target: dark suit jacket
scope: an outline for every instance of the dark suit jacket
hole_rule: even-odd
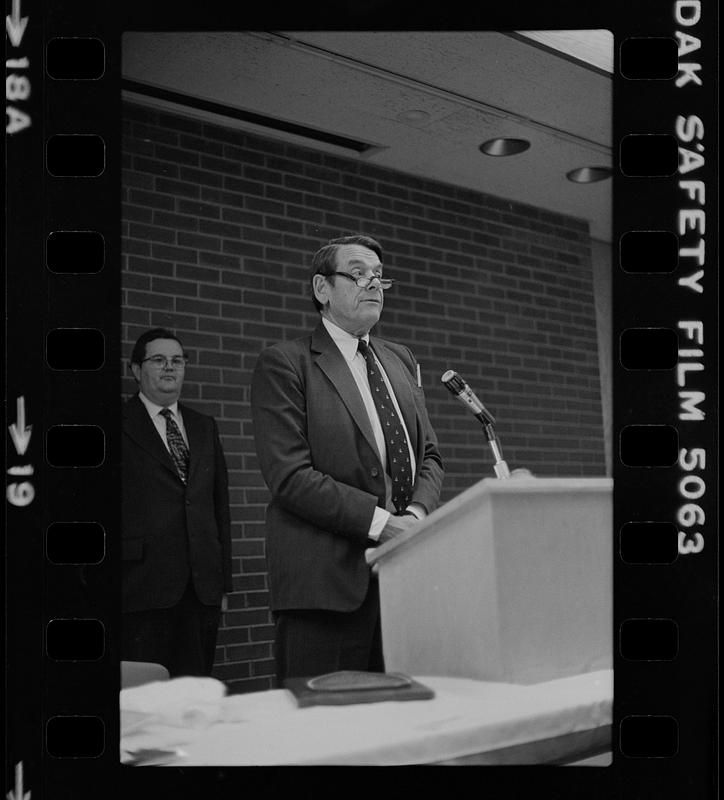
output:
[[[367,536],[376,506],[385,507],[385,476],[366,409],[347,363],[321,322],[310,336],[274,345],[261,353],[253,376],[251,397],[255,439],[262,474],[273,496],[266,515],[266,549],[272,610],[305,609],[354,610],[364,601],[370,576],[363,552],[371,544]],[[417,387],[415,359],[407,347],[373,338],[369,341],[390,379],[412,442],[417,464],[412,499],[430,512],[437,506],[443,477],[442,462],[424,404],[423,390]]]
[[[190,459],[188,483],[185,487],[141,399],[136,395],[124,404],[122,428],[122,610],[127,612],[171,607],[179,601],[191,577],[198,599],[206,605],[220,605],[222,593],[231,591],[230,520],[227,470],[215,420],[184,405],[179,405],[189,443]]]

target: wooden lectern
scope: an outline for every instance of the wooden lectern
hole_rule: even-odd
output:
[[[605,478],[485,478],[435,511],[419,525],[368,553],[368,561],[379,569],[384,651],[387,670],[420,676],[439,675],[509,683],[531,684],[612,667],[612,571],[613,537],[612,480]]]

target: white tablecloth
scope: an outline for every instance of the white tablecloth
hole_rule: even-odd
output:
[[[122,753],[153,748],[177,750],[177,758],[168,762],[176,766],[211,765],[398,765],[431,763],[509,748],[604,729],[612,723],[612,670],[604,670],[533,685],[516,685],[437,676],[413,676],[436,692],[432,700],[298,708],[290,691],[278,690],[228,696],[222,700],[219,720],[204,728],[185,728],[151,721],[137,726],[121,738]]]

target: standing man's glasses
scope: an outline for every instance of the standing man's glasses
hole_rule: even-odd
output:
[[[185,367],[188,360],[188,356],[176,356],[169,358],[167,358],[161,355],[157,355],[143,359],[140,363],[149,362],[155,367],[159,369],[165,368],[168,365],[175,369],[180,369]]]
[[[361,288],[367,288],[371,282],[376,280],[379,281],[380,287],[383,290],[387,290],[391,288],[393,284],[393,279],[380,277],[376,275],[372,276],[364,276],[356,277],[353,275],[345,272],[337,271],[333,271],[335,272],[323,273],[326,276],[335,275],[339,275],[347,278],[353,281]]]

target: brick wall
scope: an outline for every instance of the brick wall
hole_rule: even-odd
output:
[[[235,590],[219,636],[215,676],[227,681],[232,692],[272,687],[271,627],[264,560],[263,515],[268,495],[256,465],[249,407],[249,384],[256,356],[265,345],[308,332],[317,322],[307,285],[312,253],[333,236],[362,232],[379,239],[384,249],[386,272],[400,284],[388,294],[378,334],[410,345],[420,361],[429,410],[446,465],[443,501],[492,473],[492,459],[478,423],[442,388],[439,377],[448,367],[459,371],[496,418],[504,456],[510,467],[526,466],[539,476],[595,476],[605,472],[590,246],[586,222],[479,193],[382,169],[355,158],[342,158],[127,103],[124,109],[123,190],[123,351],[126,358],[137,335],[148,327],[167,326],[178,334],[191,356],[183,396],[188,403],[218,419],[230,472]],[[124,363],[125,392],[136,390]]]

